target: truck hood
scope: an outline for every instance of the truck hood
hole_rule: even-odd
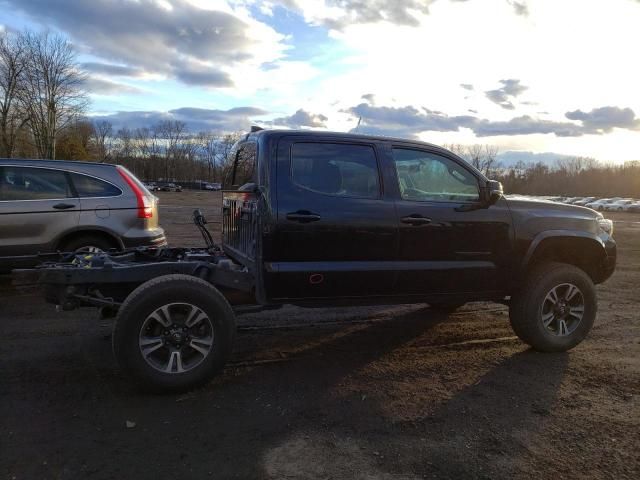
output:
[[[530,213],[535,213],[544,215],[545,212],[552,216],[564,215],[568,217],[585,219],[586,220],[594,220],[602,217],[602,214],[590,208],[580,206],[564,204],[548,200],[538,199],[535,200],[524,197],[507,195],[505,198],[509,206],[512,211],[523,210]]]
[[[552,230],[561,231],[584,232],[595,236],[599,233],[597,219],[603,217],[600,213],[589,208],[564,204],[543,200],[533,200],[521,197],[506,196],[505,200],[511,212],[516,230],[530,238],[534,237],[539,233]]]

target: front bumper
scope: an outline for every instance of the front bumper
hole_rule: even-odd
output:
[[[595,283],[602,283],[611,277],[615,270],[617,258],[617,246],[612,237],[608,237],[604,243],[606,256],[602,261],[599,269],[597,278],[594,279]]]

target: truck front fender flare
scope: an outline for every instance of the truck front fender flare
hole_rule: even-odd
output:
[[[547,240],[565,239],[567,240],[578,239],[591,241],[600,248],[602,252],[602,256],[606,256],[606,251],[604,241],[594,233],[572,230],[547,230],[536,235],[530,244],[525,255],[524,255],[521,266],[522,271],[526,270],[539,247]]]

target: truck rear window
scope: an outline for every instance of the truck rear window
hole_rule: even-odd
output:
[[[240,187],[245,184],[255,182],[255,171],[257,160],[257,145],[253,142],[245,142],[237,145],[231,152],[231,156],[234,160],[231,166],[231,170],[227,176],[227,185],[233,187]]]
[[[305,143],[295,143],[291,149],[291,176],[294,183],[306,189],[321,193],[348,197],[371,198],[379,198],[380,192],[378,171],[376,157],[373,147],[366,145],[327,143]]]

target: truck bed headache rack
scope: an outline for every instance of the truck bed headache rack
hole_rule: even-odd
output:
[[[251,266],[254,262],[256,252],[257,228],[257,201],[253,198],[248,198],[247,193],[237,192],[225,193],[223,204],[222,241],[224,250],[228,255],[246,266]]]

